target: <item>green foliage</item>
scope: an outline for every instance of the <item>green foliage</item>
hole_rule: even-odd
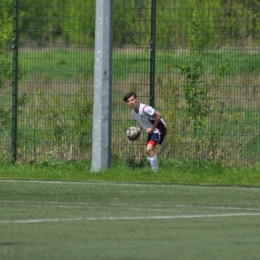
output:
[[[0,90],[5,87],[9,85],[12,77],[11,70],[12,66],[12,62],[10,58],[10,54],[11,50],[10,46],[8,46],[8,43],[10,43],[12,38],[12,17],[10,12],[10,8],[8,5],[9,1],[5,0],[4,1],[3,6],[1,6],[0,13],[0,31],[1,29],[0,38]]]
[[[216,151],[220,145],[223,129],[218,127],[223,119],[224,109],[225,106],[220,98],[221,87],[226,76],[229,70],[230,61],[220,65],[218,70],[215,76],[211,74],[210,77],[206,75],[203,63],[204,53],[200,36],[200,26],[194,15],[189,32],[190,38],[188,55],[186,61],[179,66],[181,78],[181,85],[178,87],[177,83],[173,83],[171,67],[168,63],[167,68],[166,84],[163,84],[163,79],[158,76],[158,82],[160,86],[159,94],[162,99],[165,109],[164,116],[167,122],[168,128],[171,130],[167,137],[167,147],[164,153],[177,154],[179,153],[178,149],[181,149],[182,153],[186,154],[187,158],[192,158],[198,160],[210,159],[217,160],[224,159]],[[182,92],[185,101],[185,105],[182,110],[184,113],[184,117],[181,121],[182,114],[178,112],[180,104],[179,105],[178,94]],[[187,143],[190,145],[181,146]]]
[[[22,127],[20,127],[18,142],[20,147],[19,154],[27,160],[34,162],[40,158],[44,153],[46,158],[55,158],[62,161],[68,161],[78,159],[90,158],[90,152],[92,132],[92,97],[89,97],[82,87],[77,92],[76,90],[69,100],[64,100],[65,96],[45,95],[41,89],[38,94],[38,97],[35,101],[37,104],[30,108],[27,102],[27,108],[25,107],[23,111],[26,113],[26,127],[29,127],[30,131],[23,131]],[[26,155],[29,151],[33,156],[28,158]]]
[[[144,21],[149,21],[151,17],[150,10],[149,6],[151,1],[143,0],[142,1],[138,0],[130,0],[128,1],[114,1],[114,7],[113,26],[114,30],[113,39],[115,44],[122,45],[132,44],[136,45],[138,44],[142,44],[149,41],[150,37],[150,23]]]
[[[6,109],[0,108],[0,128],[1,130],[6,128],[7,125],[10,121],[10,111],[11,113],[10,109]]]
[[[95,1],[91,0],[75,0],[72,2],[67,0],[61,1],[57,0],[53,0],[50,2],[46,2],[46,0],[39,0],[32,5],[30,0],[24,0],[20,7],[20,11],[22,15],[20,26],[22,32],[21,37],[23,41],[31,41],[36,42],[38,46],[51,45],[61,43],[64,45],[82,44],[93,44],[94,42],[95,9]],[[32,22],[35,18],[36,17],[39,22]]]
[[[186,62],[180,66],[180,72],[183,77],[183,83],[182,87],[187,107],[185,108],[185,112],[187,117],[190,121],[192,128],[193,135],[195,138],[199,130],[202,130],[208,121],[210,114],[214,113],[216,108],[213,102],[218,102],[218,95],[220,88],[221,78],[225,77],[228,71],[229,63],[223,64],[220,65],[217,75],[210,80],[206,77],[203,65],[203,59],[204,53],[201,43],[200,36],[200,27],[198,22],[193,19],[191,23],[191,27],[189,32],[190,38],[189,47],[190,45],[189,55]]]
[[[179,106],[178,91],[178,87],[174,82],[172,78],[172,69],[170,64],[166,64],[166,76],[165,80],[162,76],[157,76],[157,82],[159,86],[159,95],[162,100],[163,106],[164,108],[163,117],[167,125],[168,131],[166,138],[166,142],[169,144],[166,151],[163,153],[170,154],[175,154],[177,145],[180,141],[180,134],[178,122],[178,110]]]
[[[207,1],[193,0],[179,1],[161,0],[157,4],[157,32],[157,44],[168,45],[174,48],[180,45],[186,45],[186,36],[189,29],[189,22],[195,10],[197,13],[197,19],[203,23],[203,44],[206,46],[218,46],[227,44],[230,39],[232,39],[232,43],[241,45],[246,43],[252,45],[257,43],[259,39],[259,33],[260,27],[258,21],[260,14],[259,1],[255,0],[244,1],[218,0],[211,0]],[[32,4],[31,0],[24,0],[20,5],[20,35],[23,42],[32,42],[39,46],[61,44],[65,45],[84,44],[93,45],[95,32],[95,7],[96,1],[92,0],[75,0],[71,1],[67,0],[62,1],[56,0],[49,2],[45,0],[38,0]],[[149,43],[150,38],[151,0],[115,0],[113,3],[113,11],[114,43],[118,45],[128,45],[145,44]],[[10,0],[4,0],[8,8],[8,12],[2,11],[11,17],[12,11],[12,4]]]
[[[220,16],[223,18],[219,20],[218,28],[220,32],[224,34],[229,35],[229,38],[225,41],[231,39],[232,43],[240,46],[256,45],[259,40],[260,25],[259,24],[260,8],[260,4],[258,0],[246,0],[248,1],[240,0],[236,1],[228,0],[221,0],[221,5],[224,7],[221,9]]]
[[[199,24],[193,20],[191,26],[189,33],[190,37],[190,41],[189,45],[190,47],[189,56],[186,62],[180,66],[181,73],[184,77],[183,87],[185,102],[186,100],[187,107],[185,110],[188,117],[191,121],[193,125],[193,132],[195,136],[197,131],[197,130],[203,128],[201,127],[205,124],[205,120],[210,112],[209,103],[211,98],[209,95],[209,91],[210,89],[208,85],[204,84],[205,83],[203,79],[204,74],[202,60],[203,56],[203,52],[200,41],[198,38]]]
[[[250,131],[254,136],[258,136],[258,130],[236,122],[237,126],[232,128],[233,115],[229,115],[225,97],[223,100],[224,81],[229,73],[231,61],[227,59],[220,65],[215,75],[211,74],[207,76],[204,66],[204,58],[205,54],[200,37],[200,26],[194,19],[191,24],[189,47],[190,47],[187,61],[180,65],[180,72],[183,78],[181,87],[185,101],[184,114],[186,118],[182,127],[186,130],[186,135],[180,140],[184,143],[188,141],[190,148],[186,151],[189,158],[196,160],[212,159],[221,162],[225,160],[227,153],[232,154],[237,156],[241,156],[241,145],[249,145],[256,142],[252,138],[243,136],[243,133]],[[239,118],[241,114],[239,109],[239,113],[234,113],[234,117]],[[231,132],[235,138],[227,138]],[[257,152],[257,146],[254,146],[255,152]],[[223,137],[226,140],[223,142]]]
[[[1,5],[0,8],[0,40],[0,90],[6,87],[12,86],[11,85],[12,75],[12,63],[11,54],[12,50],[11,46],[13,33],[13,14],[12,1],[8,0],[3,0]],[[20,80],[23,76],[24,76],[25,72],[23,68],[23,64],[19,61],[19,74],[18,76]]]
[[[8,0],[3,0],[1,1],[0,16],[0,31],[1,29],[0,38],[0,47],[6,46],[6,45],[10,40],[12,36],[12,30],[13,32],[12,25],[12,1]],[[2,54],[2,50],[0,48],[0,54]]]

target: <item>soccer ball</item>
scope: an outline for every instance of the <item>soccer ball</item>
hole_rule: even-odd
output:
[[[132,126],[128,128],[126,132],[126,136],[130,139],[129,140],[133,141],[138,139],[140,135],[140,132],[137,127],[133,126]]]

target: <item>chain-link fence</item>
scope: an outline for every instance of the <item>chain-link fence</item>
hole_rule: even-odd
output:
[[[123,101],[123,97],[127,91],[136,91],[141,102],[151,104],[161,113],[168,126],[168,134],[163,146],[157,151],[161,156],[178,161],[189,160],[212,160],[230,165],[251,164],[258,161],[259,153],[259,93],[258,89],[260,65],[259,54],[260,4],[254,0],[243,1],[221,0],[200,1],[194,0],[177,1],[169,0],[113,0],[113,56],[112,153],[113,163],[130,159],[138,162],[145,158],[145,150],[146,137],[143,133],[139,141],[131,142],[126,139],[125,132],[128,126],[135,124],[131,117],[130,109]],[[17,160],[31,162],[50,159],[65,160],[79,160],[91,158],[93,81],[95,26],[95,0],[41,0],[35,1],[29,0],[17,1],[2,0],[0,4],[1,9],[0,24],[1,63],[0,72],[0,124],[1,156],[8,158],[12,152],[15,110],[17,108]],[[17,57],[12,52],[12,38],[15,33],[19,36],[17,43]],[[17,93],[14,92],[16,84],[14,75],[18,76]],[[13,105],[17,94],[18,106]],[[18,61],[16,69],[15,63],[16,57]]]
[[[34,1],[29,0],[20,2],[13,11],[18,8],[18,16],[13,18],[19,22],[17,26],[19,35],[18,46],[12,46],[18,49],[18,59],[19,79],[18,83],[17,142],[17,160],[33,162],[40,159],[54,158],[60,160],[68,160],[89,158],[91,151],[93,79],[95,5],[94,1]],[[4,154],[10,154],[11,126],[11,110],[11,76],[10,83],[3,88],[1,96],[6,102],[1,104],[1,110],[7,116],[2,129],[2,139],[5,140]],[[12,4],[10,10],[12,11]]]

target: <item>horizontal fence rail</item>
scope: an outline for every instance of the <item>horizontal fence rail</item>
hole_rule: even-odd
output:
[[[138,141],[132,142],[125,137],[126,128],[135,124],[131,116],[131,110],[123,100],[124,95],[129,91],[135,91],[142,103],[151,104],[161,113],[167,125],[168,133],[163,145],[158,148],[158,155],[174,161],[195,160],[210,160],[230,166],[243,165],[251,165],[257,162],[260,155],[259,138],[259,90],[260,54],[259,42],[260,22],[260,4],[256,1],[235,1],[211,0],[207,1],[187,0],[183,1],[161,0],[113,0],[113,47],[112,70],[112,164],[130,162],[141,163],[146,160],[145,152],[146,134],[142,133]],[[0,157],[4,160],[10,160],[13,155],[17,161],[29,163],[50,160],[63,161],[91,159],[94,67],[95,19],[95,0],[51,0],[29,0],[17,1],[3,0],[0,5]]]

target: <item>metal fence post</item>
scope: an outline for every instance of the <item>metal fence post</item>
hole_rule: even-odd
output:
[[[152,0],[151,13],[151,32],[150,51],[150,94],[150,105],[153,106],[154,106],[155,100],[155,71],[156,67],[155,63],[156,55],[156,0]]]
[[[96,13],[95,36],[95,49],[94,82],[94,92],[93,115],[92,145],[92,167],[91,171],[95,172],[107,169],[110,165],[111,161],[111,114],[112,92],[111,88],[112,82],[112,71],[111,67],[112,61],[112,16],[113,0],[96,0]]]
[[[18,116],[17,118],[18,110],[18,58],[18,30],[19,4],[19,0],[14,0],[13,13],[13,43],[12,47],[13,51],[12,52],[13,65],[12,72],[12,128],[11,141],[11,145],[12,161],[14,164],[17,158],[17,124]]]

